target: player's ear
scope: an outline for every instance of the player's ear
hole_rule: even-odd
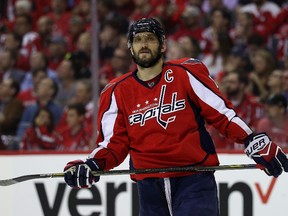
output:
[[[161,50],[162,53],[166,52],[167,48],[167,41],[165,40],[164,39]]]

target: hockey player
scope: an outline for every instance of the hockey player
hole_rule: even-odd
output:
[[[85,188],[98,181],[99,177],[92,176],[91,171],[104,170],[109,170],[121,164],[130,152],[131,169],[160,168],[186,166],[212,166],[220,164],[211,138],[205,128],[204,122],[211,124],[227,137],[246,146],[247,155],[265,167],[265,171],[268,175],[278,177],[283,171],[288,172],[288,160],[280,148],[270,139],[266,133],[254,134],[250,128],[236,114],[230,102],[223,98],[217,86],[210,77],[207,68],[197,59],[187,58],[164,62],[163,55],[166,50],[165,33],[159,22],[152,18],[144,18],[135,22],[130,26],[128,34],[128,45],[133,59],[137,65],[137,69],[111,81],[103,90],[100,97],[100,104],[98,116],[98,131],[97,146],[85,161],[77,160],[69,162],[64,169],[66,183],[73,188]],[[202,172],[172,173],[137,174],[130,177],[137,182],[139,195],[141,216],[165,216],[169,215],[178,216],[191,215],[195,216],[204,215],[215,216],[219,214],[218,207],[217,188],[213,172]]]

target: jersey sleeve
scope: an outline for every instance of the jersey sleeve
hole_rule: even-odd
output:
[[[100,96],[100,105],[99,107],[97,125],[98,123],[97,140],[96,142],[97,146],[95,150],[89,155],[89,158],[95,158],[99,163],[100,167],[104,170],[108,170],[113,168],[117,166],[123,162],[129,152],[128,138],[123,114],[119,109],[117,100],[114,89],[116,87],[112,85],[105,88],[102,92]]]
[[[218,130],[221,134],[237,143],[244,143],[245,139],[253,132],[242,119],[238,117],[235,111],[231,102],[223,97],[217,85],[211,77],[210,78],[209,72],[205,65],[200,62],[192,67],[187,66],[187,74],[189,78],[189,88],[192,88],[191,98],[194,103],[199,107],[201,111],[201,115],[205,118],[206,122],[211,125]]]

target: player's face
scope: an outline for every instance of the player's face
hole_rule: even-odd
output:
[[[139,66],[147,68],[153,66],[160,58],[162,54],[161,47],[159,41],[157,37],[154,33],[146,32],[142,32],[144,33],[139,33],[134,36],[132,45],[131,50],[134,60]]]

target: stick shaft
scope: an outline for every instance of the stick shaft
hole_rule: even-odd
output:
[[[130,170],[121,170],[99,171],[94,171],[91,173],[95,176],[110,175],[122,175],[145,174],[162,173],[177,172],[182,172],[205,171],[231,170],[256,169],[262,169],[264,168],[260,166],[255,164],[237,164],[233,165],[229,165],[211,166],[193,166],[181,167],[159,168],[144,169]],[[7,186],[34,179],[49,178],[55,178],[64,177],[64,172],[60,173],[56,173],[40,174],[26,175],[10,179],[2,180],[0,180],[0,186]]]
[[[183,172],[204,171],[210,171],[231,170],[252,169],[261,169],[262,167],[258,165],[254,164],[237,164],[233,165],[229,165],[211,166],[203,166],[199,167],[195,166],[179,167],[159,168],[144,169],[130,170],[121,170],[101,171],[95,171],[91,173],[96,176],[107,175],[120,175],[147,174],[160,173],[179,172]]]

